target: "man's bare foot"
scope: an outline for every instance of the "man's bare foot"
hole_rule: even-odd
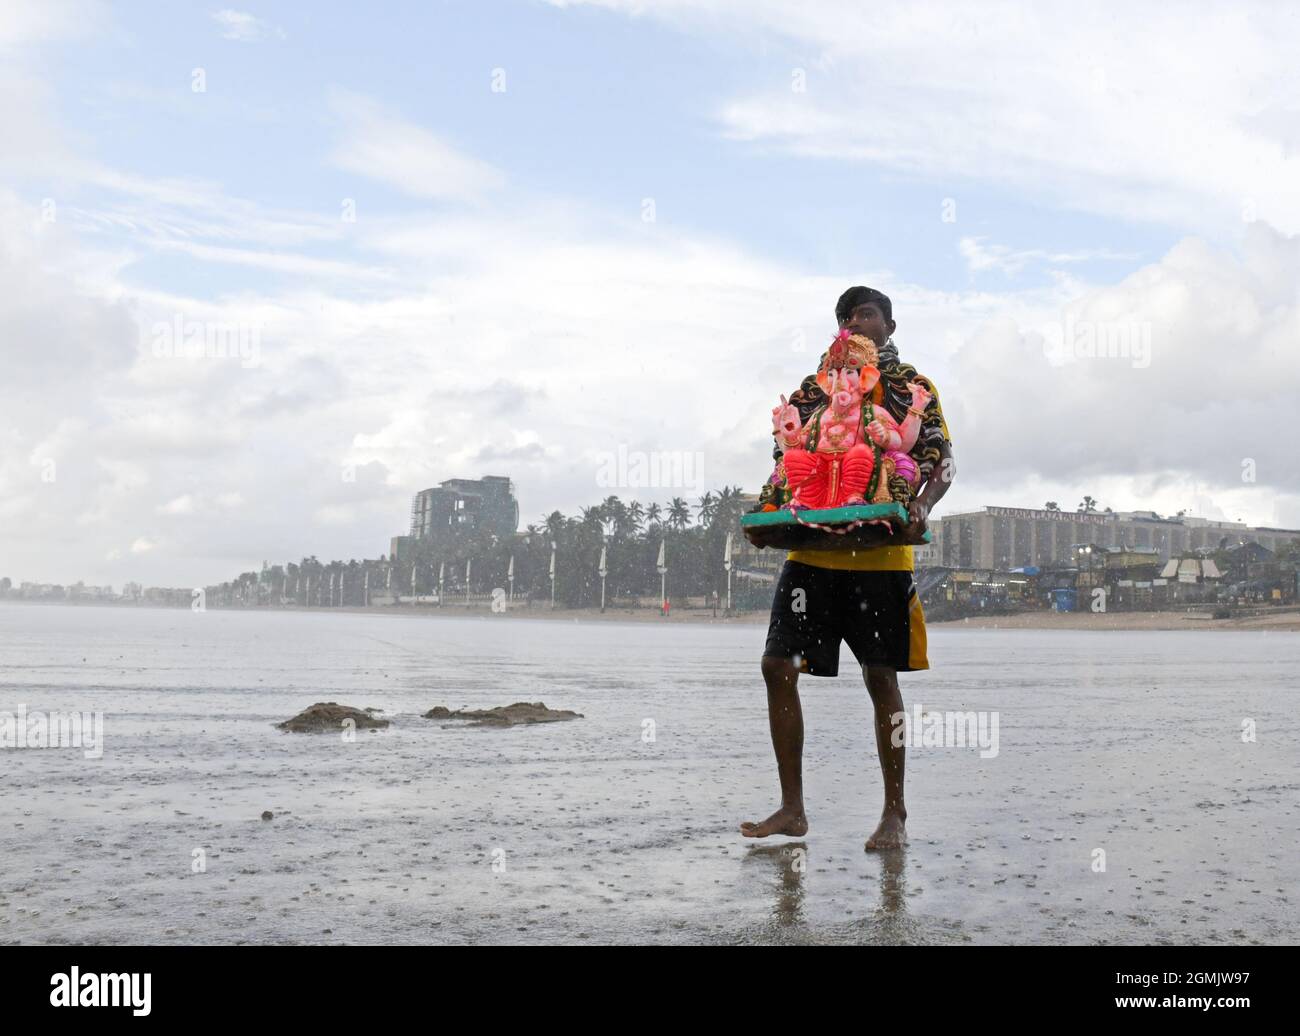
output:
[[[790,809],[783,807],[762,822],[744,822],[739,826],[744,837],[755,838],[763,838],[775,834],[793,836],[801,836],[807,833],[808,826],[803,809]]]
[[[883,813],[878,827],[865,843],[865,851],[885,850],[901,848],[907,844],[905,825],[906,812],[888,811]]]

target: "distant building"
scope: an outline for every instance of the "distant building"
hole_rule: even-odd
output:
[[[80,581],[67,588],[67,599],[77,601],[110,601],[116,599],[111,586],[88,586]]]
[[[1077,560],[1076,548],[1083,543],[1109,549],[1124,548],[1154,551],[1161,562],[1195,551],[1210,551],[1252,541],[1274,552],[1290,540],[1300,539],[1300,530],[1248,527],[1242,523],[1215,521],[1190,516],[1163,518],[1150,511],[1089,513],[989,506],[980,511],[948,515],[930,520],[932,543],[915,551],[916,565],[1005,570],[1025,566],[1044,566]]]
[[[393,536],[390,541],[389,555],[393,561],[404,563],[409,561],[415,545],[414,539],[410,535]]]
[[[503,476],[486,476],[478,480],[454,478],[441,482],[438,487],[421,490],[412,500],[409,535],[392,538],[390,553],[401,560],[419,543],[436,542],[454,530],[479,530],[504,538],[516,534],[519,521],[519,508],[510,478]]]
[[[1276,552],[1256,542],[1235,543],[1225,551],[1226,577],[1231,581],[1257,579],[1273,573],[1276,567]]]
[[[62,600],[66,598],[65,588],[61,585],[30,582],[21,582],[17,596],[24,599],[33,600]]]
[[[762,585],[775,584],[786,557],[785,552],[773,549],[763,549],[752,546],[744,536],[742,529],[738,522],[733,538],[733,552],[732,556],[733,574],[737,580],[749,580]],[[758,507],[759,494],[742,494],[739,500],[742,515]]]

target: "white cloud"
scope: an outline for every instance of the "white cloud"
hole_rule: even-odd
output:
[[[102,0],[5,0],[3,14],[0,18],[0,49],[24,47],[49,41],[83,36],[103,31],[109,11]]]
[[[190,515],[194,513],[195,505],[193,495],[186,494],[175,498],[165,504],[159,506],[157,513],[175,515]]]
[[[966,261],[969,270],[974,273],[996,270],[1008,275],[1017,275],[1031,265],[1056,266],[1098,260],[1118,261],[1123,260],[1131,261],[1137,259],[1137,255],[1117,253],[1104,249],[1087,249],[1070,252],[1051,252],[1041,249],[1013,249],[1004,245],[988,242],[985,237],[968,237],[960,238],[958,245],[959,252]]]
[[[556,507],[568,511],[613,492],[662,499],[682,490],[640,491],[597,484],[602,449],[704,451],[707,483],[755,486],[768,474],[768,410],[814,364],[844,283],[750,255],[726,242],[556,206],[515,213],[503,204],[489,213],[366,221],[357,248],[392,260],[404,276],[376,287],[335,282],[211,300],[132,290],[59,272],[81,261],[67,230],[32,238],[15,219],[0,221],[0,336],[10,376],[0,390],[13,444],[0,464],[0,571],[23,578],[104,580],[106,553],[134,540],[125,577],[166,585],[226,578],[264,558],[376,556],[403,526],[411,492],[447,477],[501,472],[517,480],[525,523]],[[936,291],[881,268],[863,274],[893,294],[902,356],[938,382],[956,445],[959,477],[939,513],[991,503],[1072,505],[1086,491],[1116,509],[1195,507],[1272,524],[1300,524],[1300,482],[1283,435],[1269,435],[1300,388],[1293,348],[1300,326],[1293,286],[1300,281],[1300,241],[1255,225],[1236,254],[1190,239],[1114,286],[1060,280],[1034,292]],[[199,319],[263,323],[262,366],[158,360],[140,349],[136,324],[178,311]],[[1081,325],[1150,326],[1150,364],[1045,355],[1066,316]],[[161,501],[167,536],[141,531],[142,500]],[[42,484],[38,460],[48,454],[58,461],[58,480]],[[1241,483],[1241,460],[1255,460],[1259,483]],[[495,247],[506,226],[513,232],[508,252]],[[39,337],[40,352],[17,347]]]
[[[7,100],[0,108],[0,171],[23,175],[38,173],[44,193],[62,177],[50,177],[51,169],[61,171],[72,158],[55,113],[59,105],[43,76],[41,62],[42,45],[109,33],[108,8],[98,0],[5,0],[0,15],[0,96]]]
[[[343,137],[331,158],[338,167],[391,185],[412,197],[428,199],[455,200],[474,199],[499,188],[505,183],[505,176],[493,166],[463,153],[430,131],[386,111],[372,99],[339,90],[332,98],[332,108],[342,123]]]
[[[956,445],[959,472],[985,486],[1000,487],[1003,500],[1034,477],[1050,479],[1061,495],[1093,494],[1117,509],[1150,508],[1167,512],[1197,503],[1202,513],[1212,505],[1236,517],[1271,523],[1300,523],[1300,481],[1287,424],[1300,388],[1300,365],[1295,362],[1295,342],[1300,339],[1300,309],[1293,286],[1300,281],[1300,240],[1257,225],[1248,229],[1237,254],[1187,238],[1162,258],[1113,285],[1097,287],[1034,321],[993,320],[969,338],[951,359],[951,387],[943,397]],[[965,505],[997,502],[988,491],[985,498]],[[1242,478],[1253,467],[1256,481]]]
[[[257,42],[270,37],[284,38],[285,34],[283,30],[249,13],[228,9],[223,9],[212,14],[212,19],[220,26],[222,38],[244,42]]]
[[[160,251],[183,253],[191,257],[213,263],[229,264],[313,278],[344,278],[350,280],[391,280],[395,276],[393,271],[377,269],[346,261],[320,259],[307,256],[257,250],[228,248],[199,244],[183,240],[154,239],[151,244]]]
[[[758,53],[753,84],[714,101],[720,128],[730,138],[808,156],[865,163],[944,185],[951,192],[970,182],[1010,187],[1062,206],[1235,236],[1244,218],[1259,218],[1293,234],[1300,230],[1300,116],[1295,99],[1300,93],[1300,24],[1285,5],[1136,5],[1115,0],[1084,6],[1062,2],[1026,5],[1009,0],[975,5],[897,0],[865,5],[853,0],[791,5],[783,0],[665,0],[653,4],[598,0],[598,6],[663,20],[683,31],[713,37]],[[796,65],[806,72],[806,92],[793,92],[791,73]]]

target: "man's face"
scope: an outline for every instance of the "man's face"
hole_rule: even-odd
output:
[[[841,329],[847,329],[850,333],[864,336],[872,340],[878,347],[882,347],[897,326],[894,321],[885,319],[879,307],[874,303],[862,303],[838,323]]]

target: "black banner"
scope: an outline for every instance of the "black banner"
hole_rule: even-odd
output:
[[[1290,1004],[1295,948],[1243,947],[872,947],[625,947],[414,947],[5,947],[0,954],[6,989],[6,1020],[57,1021],[61,1013],[83,1022],[157,1022],[374,1021],[405,1000],[424,1014],[445,994],[450,1008],[483,991],[494,1022],[502,1010],[535,1011],[540,999],[562,998],[585,1009],[626,996],[646,1011],[662,998],[731,1008],[772,994],[772,974],[785,973],[797,998],[841,1011],[856,997],[867,1016],[916,1020],[1024,1012],[1023,1017],[1078,1017],[1134,1012],[1170,1011],[1203,1014],[1275,1012]],[[840,967],[852,981],[830,992],[828,981]]]

